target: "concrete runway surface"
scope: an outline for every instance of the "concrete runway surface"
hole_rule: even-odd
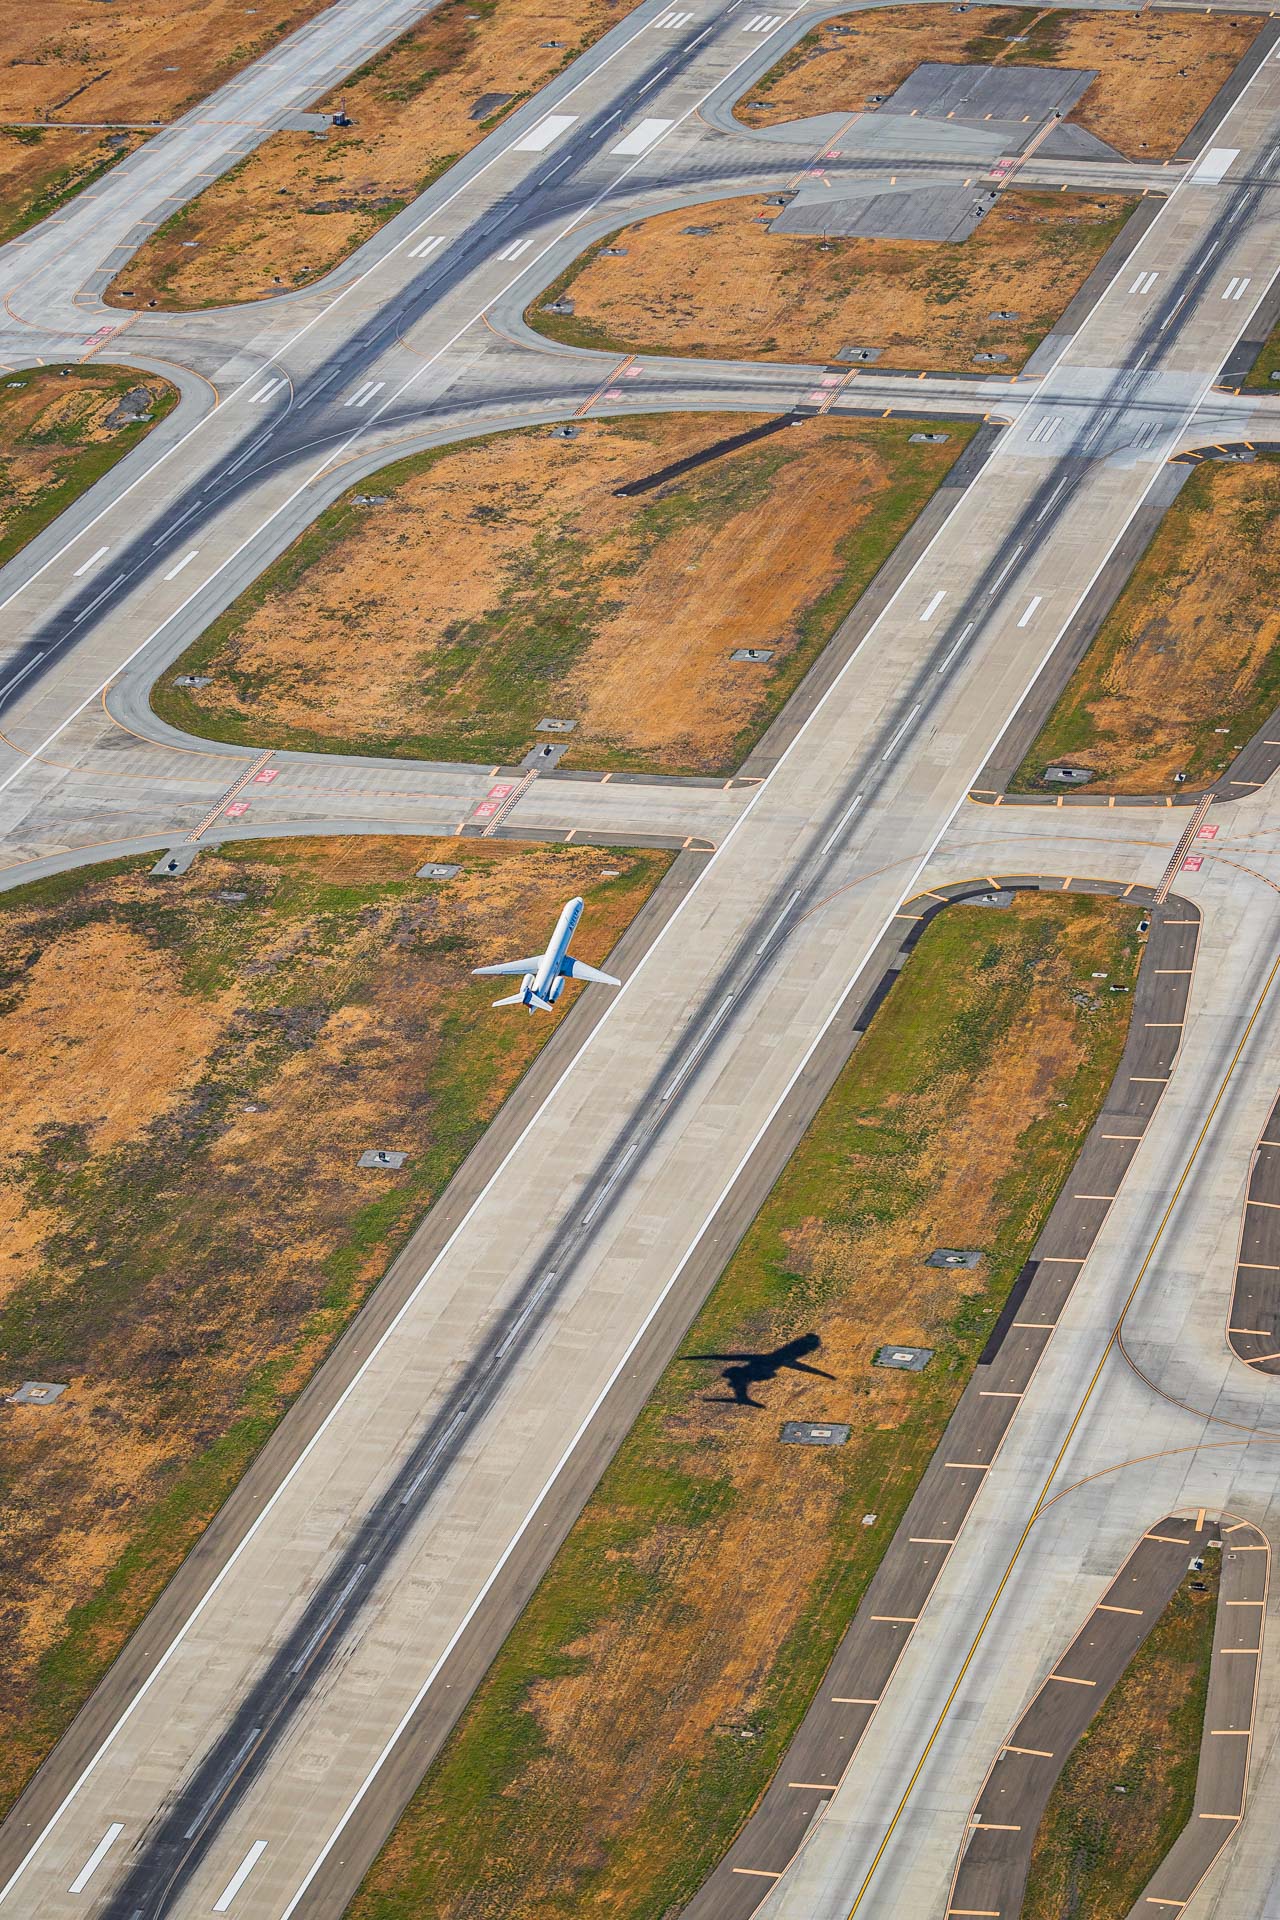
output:
[[[155,675],[346,485],[407,450],[581,412],[838,410],[987,416],[979,438],[734,782],[540,777],[520,789],[501,832],[676,845],[674,873],[618,951],[623,991],[576,1008],[0,1831],[0,1908],[39,1915],[338,1915],[854,1042],[860,1017],[927,897],[1006,879],[1115,887],[1152,904],[1167,980],[1149,962],[1133,1041],[1153,1066],[1136,1142],[1098,1144],[1100,1179],[1074,1279],[1045,1307],[1042,1350],[1000,1349],[1012,1399],[965,1443],[982,1450],[862,1714],[757,1911],[773,1916],[944,1914],[994,1758],[1148,1530],[1165,1516],[1236,1516],[1271,1543],[1280,1418],[1269,1373],[1237,1356],[1227,1335],[1251,1162],[1280,1084],[1273,1006],[1280,886],[1271,760],[1205,808],[975,805],[969,793],[1003,763],[1184,473],[1172,456],[1216,442],[1280,439],[1280,403],[1217,389],[1219,371],[1264,324],[1280,239],[1280,65],[1272,26],[1021,377],[941,379],[642,357],[627,365],[533,340],[519,315],[593,235],[646,212],[785,184],[818,155],[847,200],[884,192],[890,170],[942,191],[1020,156],[1000,133],[818,119],[751,135],[728,117],[733,100],[836,3],[766,15],[695,1],[678,16],[647,0],[319,286],[244,310],[120,319],[97,295],[136,241],[209,177],[426,8],[343,0],[48,223],[5,249],[0,353],[9,364],[98,353],[171,374],[184,396],[173,416],[0,573],[0,855],[7,884],[116,853],[256,832],[474,832],[495,770],[280,753],[259,792],[266,755],[175,735],[146,706]],[[1226,1850],[1166,1867],[1207,1874],[1186,1913],[1262,1916],[1277,1880],[1280,1834],[1246,1813]],[[1249,1803],[1274,1793],[1280,1677],[1260,1635]],[[1074,157],[1014,177],[1150,185],[1151,170]],[[233,828],[221,808],[247,778],[251,814]],[[1275,1339],[1271,1292],[1248,1312]]]

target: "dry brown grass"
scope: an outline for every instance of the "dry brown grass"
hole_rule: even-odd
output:
[[[62,202],[121,154],[105,133],[57,130],[79,120],[101,129],[126,123],[167,123],[322,8],[327,0],[263,0],[252,10],[228,0],[131,0],[41,0],[34,6],[9,5],[0,11],[0,123],[47,121],[51,130],[34,135],[0,126],[0,241]],[[143,136],[130,133],[122,148],[129,152]]]
[[[515,103],[543,85],[579,47],[596,39],[629,10],[632,0],[449,0],[316,107],[326,111],[341,101],[354,126],[331,129],[322,143],[309,133],[274,133],[232,174],[214,184],[149,242],[122,271],[106,298],[132,308],[151,299],[171,308],[257,299],[306,282],[347,256],[395,211],[484,136],[502,105],[494,102],[481,119],[474,117],[477,104],[489,95],[506,95]]]
[[[969,371],[977,351],[1005,352],[1010,370],[1021,366],[1096,263],[1135,203],[1125,196],[1007,192],[968,240],[956,244],[874,239],[821,240],[770,234],[765,223],[772,216],[758,200],[732,200],[697,209],[697,225],[712,228],[707,235],[686,234],[690,210],[662,215],[622,230],[625,257],[606,257],[597,246],[555,286],[572,294],[576,313],[568,320],[545,315],[546,296],[529,315],[540,331],[578,345],[739,358],[830,361],[847,345],[880,347],[882,368]],[[1014,323],[992,322],[991,313],[1013,306],[1021,317]]]
[[[863,13],[823,23],[750,90],[750,100],[767,99],[768,110],[741,103],[737,112],[748,125],[771,125],[818,112],[864,110],[872,95],[891,93],[921,61],[1049,64],[1099,73],[1070,118],[1131,157],[1162,158],[1174,154],[1261,29],[1262,18],[1160,13],[1060,13],[1031,8],[976,7],[960,15],[949,5]]]
[[[585,1915],[647,1920],[678,1912],[765,1782],[929,1455],[991,1319],[1113,1070],[1127,1015],[1089,982],[1095,969],[1131,979],[1133,915],[1119,905],[1059,897],[1018,902],[1005,917],[953,911],[931,928],[708,1303],[352,1908],[353,1920],[581,1920]],[[784,1372],[757,1391],[764,1413],[726,1404],[719,1363],[698,1354],[767,1349],[815,1331],[822,1347],[810,1355],[834,1380]],[[849,1421],[849,1445],[822,1457],[778,1445],[779,1421],[793,1418]],[[870,1363],[886,1337],[919,1340],[940,1350],[925,1375],[894,1374]],[[989,1248],[990,1267],[964,1275],[924,1267],[922,1253],[938,1241]]]
[[[601,960],[666,865],[665,857],[408,840],[266,844],[202,859],[185,877],[157,884],[136,864],[10,896],[0,906],[0,1188],[7,1247],[0,1279],[0,1394],[25,1376],[70,1381],[70,1390],[49,1409],[0,1406],[8,1495],[0,1512],[0,1709],[6,1728],[0,1802],[29,1774],[292,1395],[306,1378],[555,1023],[490,1014],[491,984],[470,980],[470,967],[540,943],[567,893],[586,893],[584,954]],[[360,1172],[358,1153],[380,1143],[409,1152],[401,1175]],[[464,861],[464,876],[443,888],[412,879],[417,865],[440,858]],[[226,889],[249,892],[246,904],[219,902]]]
[[[1280,703],[1280,461],[1262,460],[1248,465],[1203,464],[1191,475],[1029,753],[1014,783],[1020,791],[1035,788],[1045,764],[1062,759],[1097,769],[1099,790],[1138,794],[1170,791],[1176,772],[1186,772],[1188,789],[1209,783]]]
[[[492,438],[361,484],[391,491],[386,506],[339,508],[333,545],[323,524],[316,556],[307,540],[198,646],[199,668],[214,684],[164,711],[181,724],[220,734],[238,729],[293,744],[412,750],[430,757],[508,759],[525,751],[543,714],[577,719],[569,764],[638,764],[673,770],[721,769],[772,706],[950,465],[965,436],[955,429],[946,447],[909,446],[910,423],[814,419],[716,462],[651,495],[618,500],[614,490],[756,421],[657,416],[632,422],[586,422],[577,442],[551,442],[542,430]],[[777,650],[769,668],[731,662],[732,648],[764,644]],[[844,597],[824,625],[811,612],[839,587]],[[194,654],[172,670],[190,673]]]

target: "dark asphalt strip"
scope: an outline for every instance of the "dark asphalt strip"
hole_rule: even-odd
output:
[[[573,1281],[597,1229],[611,1214],[665,1131],[695,1068],[711,1059],[738,1015],[768,986],[772,969],[781,963],[788,929],[818,906],[829,883],[833,852],[892,775],[886,764],[892,737],[873,742],[809,839],[807,850],[777,884],[702,1000],[686,1031],[674,1041],[613,1150],[598,1162],[586,1184],[587,1199],[567,1218],[556,1237],[557,1266],[528,1276],[390,1487],[372,1507],[330,1575],[310,1598],[296,1626],[198,1765],[140,1841],[129,1869],[104,1911],[106,1920],[160,1920],[171,1898],[185,1886],[227,1817],[262,1770],[277,1740],[324,1672],[331,1652],[353,1627],[402,1541],[414,1528],[476,1425],[486,1417],[514,1370]],[[996,556],[940,638],[891,718],[895,736],[920,712],[925,726],[944,696],[935,664],[946,641],[1018,592],[1035,546],[1033,530],[1050,501],[1064,498],[1051,470],[1012,531],[1028,558],[1012,570]],[[1098,404],[1097,440],[1139,374],[1122,372]],[[1156,322],[1156,349],[1161,355],[1172,342]],[[1065,497],[1079,485],[1088,466],[1083,462]]]

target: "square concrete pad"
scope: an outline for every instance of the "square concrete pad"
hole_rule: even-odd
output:
[[[956,122],[986,128],[993,124],[1020,129],[1019,148],[1056,115],[1065,117],[1097,75],[1095,70],[1073,70],[1033,66],[962,64],[927,62],[919,64],[878,111],[880,117],[891,115]]]

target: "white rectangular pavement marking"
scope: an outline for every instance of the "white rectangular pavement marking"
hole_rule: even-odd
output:
[[[445,235],[428,235],[416,245],[409,250],[408,257],[412,259],[423,258],[432,252],[445,241]]]
[[[673,123],[670,119],[647,118],[643,120],[610,151],[614,156],[639,155],[646,151]]]
[[[1017,624],[1019,628],[1026,628],[1042,601],[1043,596],[1037,595],[1032,598]]]
[[[100,560],[109,550],[108,545],[102,545],[74,571],[73,577],[78,578],[84,574]]]
[[[73,1894],[79,1894],[84,1890],[93,1874],[123,1829],[122,1823],[111,1823],[67,1891]]]
[[[512,152],[540,152],[544,150],[573,124],[578,116],[552,114],[537,124],[519,140],[513,143]]]
[[[241,1864],[212,1908],[215,1913],[223,1913],[227,1911],[238,1892],[267,1846],[266,1840],[259,1840],[252,1845]]]
[[[945,596],[945,590],[937,590],[919,616],[921,624],[929,621],[937,610]]]
[[[534,242],[535,236],[528,236],[512,243],[506,248],[501,251],[497,257],[501,260],[511,261],[519,258]]]
[[[193,549],[188,551],[174,567],[163,576],[166,582],[174,580],[197,556],[199,549]]]
[[[1189,185],[1215,185],[1220,183],[1234,160],[1238,157],[1239,149],[1231,148],[1212,148],[1204,156],[1189,178]]]

